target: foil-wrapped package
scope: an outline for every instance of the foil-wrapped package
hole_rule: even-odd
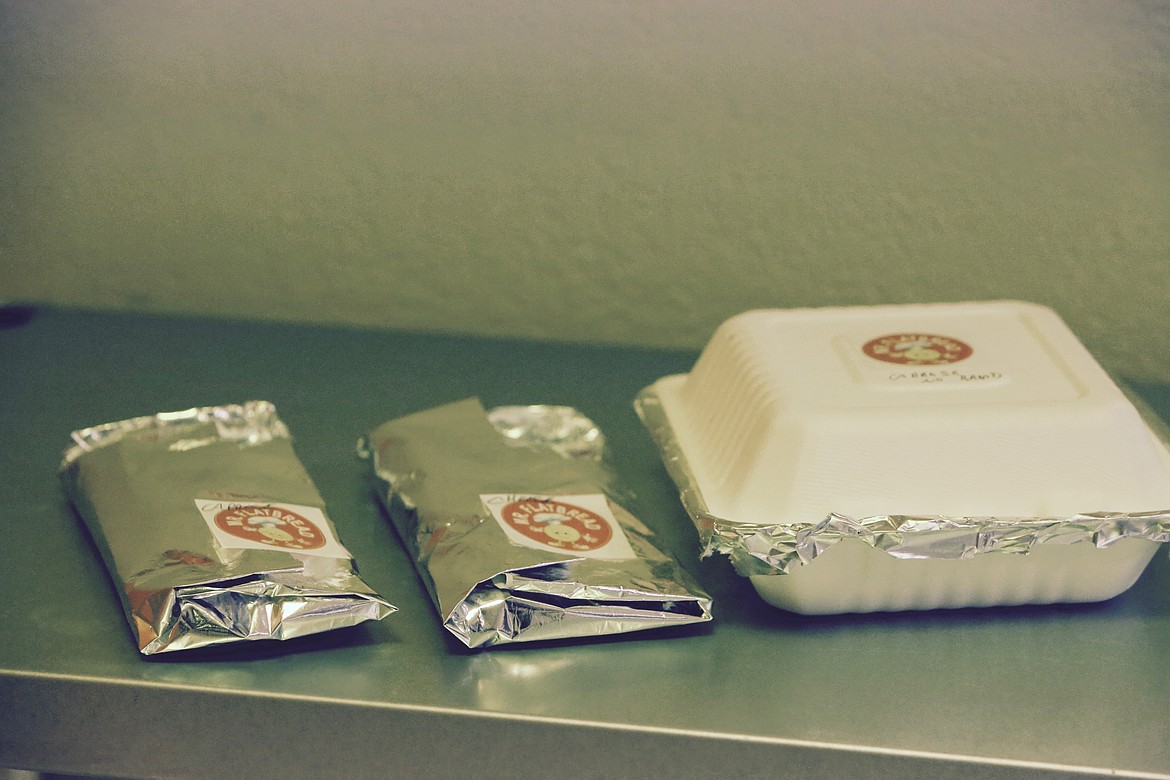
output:
[[[242,640],[287,639],[383,618],[396,609],[358,577],[350,554],[342,545],[319,494],[292,448],[289,433],[270,403],[259,401],[236,405],[200,408],[123,420],[74,432],[59,471],[66,490],[85,522],[118,589],[141,654],[149,655]]]
[[[443,626],[469,647],[481,648],[504,643],[604,635],[710,621],[710,598],[676,562],[652,543],[650,531],[626,509],[631,500],[604,459],[604,439],[595,425],[573,408],[550,406],[500,407],[489,412],[474,398],[386,422],[360,441],[360,452],[371,458],[376,476],[384,483],[379,493],[442,618]]]

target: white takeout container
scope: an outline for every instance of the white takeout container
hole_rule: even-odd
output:
[[[769,604],[796,612],[814,614],[997,605],[1100,601],[1118,595],[1133,584],[1165,537],[1170,510],[1170,454],[1129,401],[1055,313],[1034,303],[1000,302],[753,311],[731,318],[719,328],[689,374],[662,378],[645,392],[661,409],[681,462],[672,475],[686,474],[693,505],[687,508],[731,527],[809,528],[830,515],[897,526],[896,518],[943,518],[974,529],[972,546],[960,554],[915,533],[931,523],[904,524],[905,533],[838,538],[777,573],[750,574],[754,587]],[[1092,538],[1070,544],[1055,519],[1076,524],[1089,513],[1110,518]],[[1142,514],[1145,531],[1135,531],[1129,514]],[[885,546],[890,538],[907,539],[909,546]]]

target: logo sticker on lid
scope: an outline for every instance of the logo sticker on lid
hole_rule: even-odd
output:
[[[959,339],[934,334],[914,333],[898,333],[884,336],[870,340],[862,346],[862,351],[871,358],[891,364],[929,366],[955,363],[970,357],[973,353],[972,347]]]

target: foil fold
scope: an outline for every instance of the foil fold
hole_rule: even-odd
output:
[[[115,584],[140,652],[149,655],[246,640],[289,639],[382,618],[396,610],[357,575],[355,565],[341,545],[319,494],[292,448],[289,433],[270,402],[255,401],[242,404],[191,409],[122,420],[73,432],[59,470],[64,487],[88,529]],[[238,536],[214,531],[222,515],[224,528],[247,528]]]
[[[440,615],[443,626],[469,648],[485,648],[501,644],[606,635],[710,621],[710,598],[675,560],[653,545],[652,533],[627,508],[633,500],[605,459],[605,439],[598,427],[573,408],[558,406],[509,406],[486,411],[477,399],[469,399],[386,422],[359,441],[359,453],[370,459],[379,484],[378,495]],[[593,538],[585,525],[599,529]]]
[[[1103,548],[1128,537],[1170,543],[1170,510],[1130,513],[1095,512],[1055,518],[1029,517],[974,517],[886,515],[855,517],[835,513],[807,522],[747,523],[711,514],[657,393],[650,386],[635,399],[634,408],[659,449],[665,468],[679,491],[681,503],[698,530],[704,558],[716,553],[726,555],[739,575],[782,575],[809,563],[834,544],[844,539],[857,539],[898,559],[965,559],[984,554],[1026,554],[1037,545],[1088,542]]]

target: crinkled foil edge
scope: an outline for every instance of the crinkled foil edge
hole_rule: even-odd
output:
[[[244,577],[168,588],[139,594],[136,600],[125,599],[132,630],[137,638],[140,653],[146,656],[250,640],[288,640],[380,620],[398,609],[372,590],[355,573],[343,572],[329,581],[285,583],[283,579],[303,580],[295,570],[286,578],[283,572],[260,572]]]
[[[1095,512],[1059,518],[1019,517],[964,517],[888,515],[853,517],[834,513],[816,522],[766,524],[738,522],[711,514],[659,397],[652,386],[638,394],[633,407],[657,445],[668,474],[679,489],[681,502],[698,530],[705,558],[715,553],[727,555],[737,572],[744,576],[785,574],[809,563],[834,544],[844,539],[856,539],[899,559],[968,559],[979,554],[1024,554],[1037,545],[1088,542],[1103,548],[1128,537],[1156,542],[1170,542],[1170,509],[1136,513]]]
[[[525,570],[508,570],[476,584],[443,619],[444,627],[470,649],[483,649],[509,643],[596,637],[706,622],[712,620],[711,599],[704,592],[680,593],[672,597],[648,586],[642,589],[585,585],[577,582],[562,583],[541,578],[540,571],[554,569],[566,562],[560,562]]]
[[[66,449],[59,469],[65,469],[83,454],[120,441],[130,435],[154,429],[160,431],[195,424],[215,423],[219,440],[235,441],[248,445],[289,438],[288,429],[277,415],[274,404],[267,401],[254,400],[238,404],[216,406],[196,407],[181,411],[160,413],[107,423],[71,432],[73,444]]]

